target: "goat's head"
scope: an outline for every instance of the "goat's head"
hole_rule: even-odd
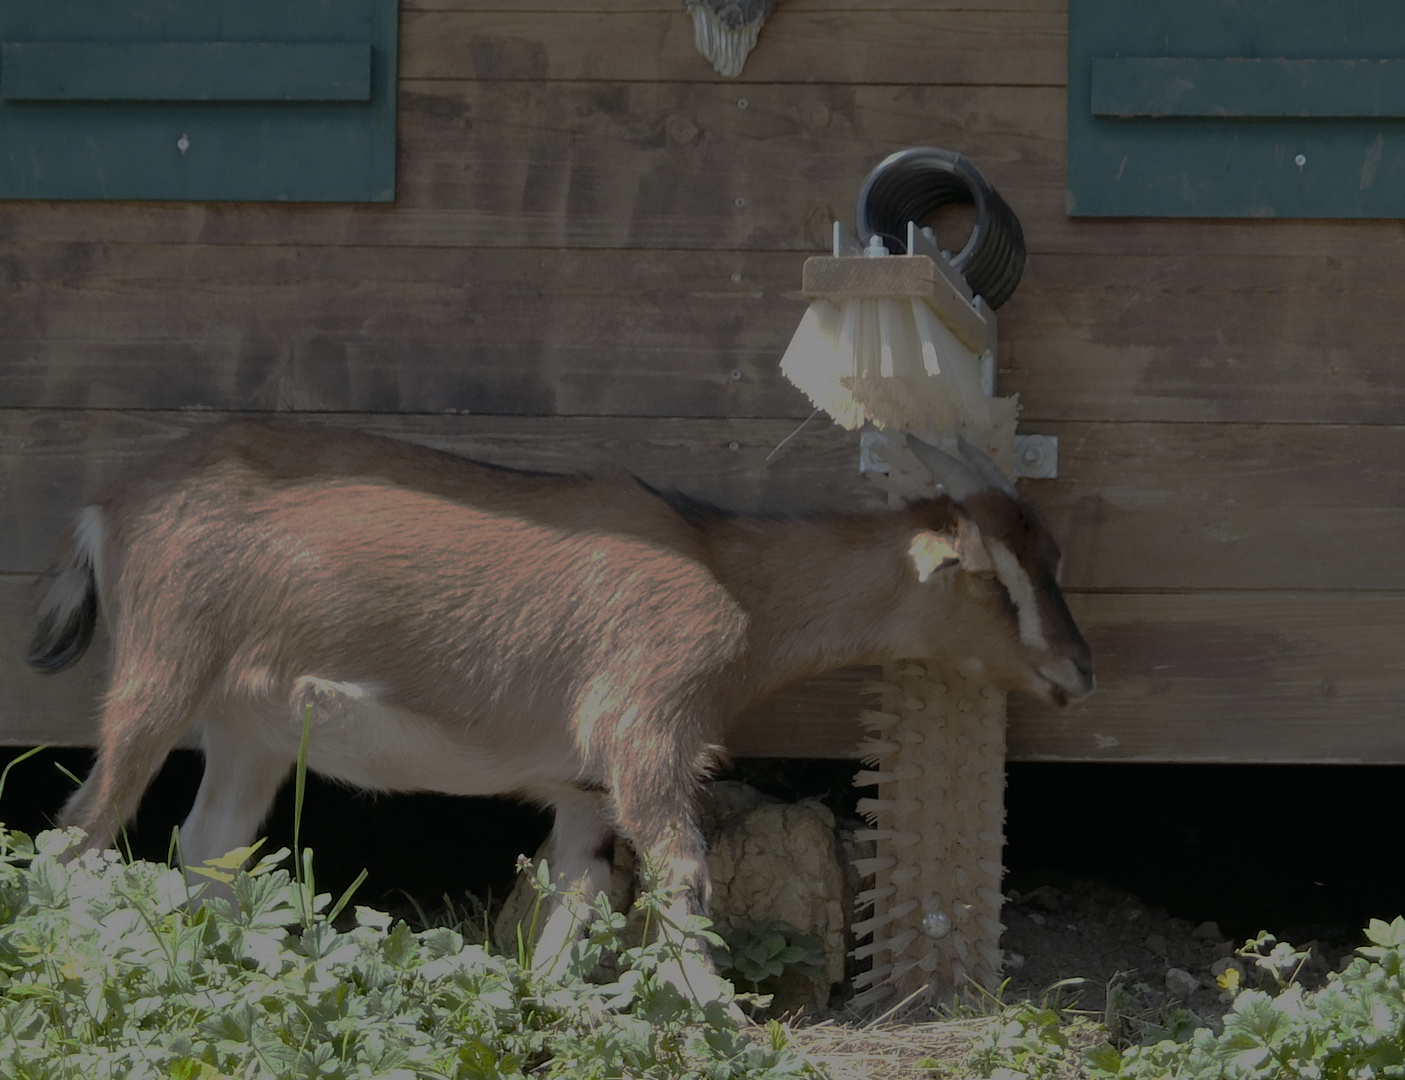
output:
[[[909,436],[906,445],[948,499],[922,500],[909,508],[919,521],[908,554],[922,586],[951,588],[958,607],[958,617],[927,628],[932,655],[951,655],[964,649],[984,666],[991,681],[1006,688],[1024,690],[1060,707],[1091,692],[1095,685],[1090,650],[1074,621],[1058,585],[1062,552],[1043,519],[987,456],[959,439],[960,459]]]

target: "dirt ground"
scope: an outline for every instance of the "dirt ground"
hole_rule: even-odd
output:
[[[1229,1004],[1214,978],[1229,965],[1239,965],[1245,984],[1273,989],[1272,979],[1235,953],[1245,941],[1229,939],[1213,921],[1197,924],[1172,916],[1123,889],[1095,879],[1066,877],[1053,880],[1025,880],[1023,889],[1009,887],[1002,919],[1008,928],[1002,940],[1008,982],[999,995],[1007,1005],[1026,1000],[1063,1009],[1070,1018],[1081,1015],[1093,1023],[1071,1030],[1071,1047],[1078,1051],[1110,1037],[1126,1044],[1162,1037],[1168,1019],[1178,1014],[1192,1026],[1217,1026]],[[964,1076],[971,1049],[995,1024],[1000,1005],[992,999],[947,1009],[911,1008],[876,1022],[846,1009],[838,993],[827,1016],[790,1018],[793,1045],[837,1080],[885,1080]],[[1343,929],[1315,941],[1286,940],[1309,954],[1296,975],[1306,988],[1317,988],[1353,954],[1359,932]],[[1084,1075],[1072,1065],[1068,1077]]]
[[[1204,1020],[1217,1019],[1225,1011],[1215,979],[1227,962],[1245,967],[1246,983],[1254,983],[1254,965],[1233,955],[1245,941],[1229,939],[1213,921],[1195,924],[1172,916],[1126,892],[1096,881],[1072,879],[1056,884],[1041,884],[1024,891],[1007,887],[1009,900],[1002,918],[1008,928],[1001,943],[1007,959],[1008,997],[1036,997],[1056,982],[1074,977],[1085,981],[1076,988],[1079,1007],[1108,1014],[1109,988],[1114,988],[1113,1011],[1130,1013],[1169,1004],[1185,1008]],[[1344,931],[1328,939],[1291,942],[1296,948],[1310,952],[1298,975],[1304,986],[1316,987],[1353,952],[1355,934]]]

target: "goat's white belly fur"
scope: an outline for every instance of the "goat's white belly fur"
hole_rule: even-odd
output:
[[[300,741],[304,714],[311,708],[307,759],[309,768],[318,774],[371,791],[430,791],[462,795],[487,795],[538,790],[568,781],[575,770],[568,765],[570,753],[539,746],[531,754],[508,758],[474,738],[472,729],[451,732],[431,717],[379,700],[380,689],[374,682],[339,682],[307,675],[297,680],[291,701],[262,697],[239,707],[231,704],[207,714],[204,722],[207,733],[218,726],[222,734],[251,737],[274,753],[295,761]],[[225,740],[207,738],[207,745]]]

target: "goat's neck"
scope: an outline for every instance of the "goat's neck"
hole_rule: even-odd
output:
[[[713,571],[746,611],[750,619],[747,668],[757,684],[749,689],[763,695],[789,682],[841,666],[892,655],[903,648],[901,620],[895,618],[907,596],[920,586],[906,554],[915,526],[904,513],[768,521],[744,518],[714,523],[707,529]]]

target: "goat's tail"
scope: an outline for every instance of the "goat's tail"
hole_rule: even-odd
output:
[[[97,568],[101,557],[104,528],[100,508],[91,506],[81,511],[73,527],[63,559],[50,573],[52,582],[38,613],[38,624],[25,658],[28,664],[46,674],[62,670],[77,662],[90,646],[96,625],[98,609]]]

